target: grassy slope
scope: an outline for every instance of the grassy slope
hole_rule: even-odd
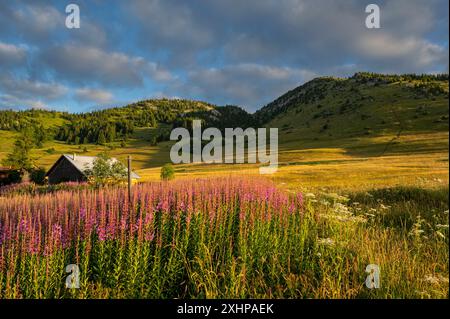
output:
[[[278,115],[266,127],[279,127],[280,169],[271,178],[290,187],[317,188],[340,188],[353,189],[403,185],[433,186],[448,185],[448,120],[442,120],[448,113],[448,98],[442,95],[433,98],[417,95],[411,88],[414,82],[376,85],[358,83],[353,80],[334,79],[326,82],[325,87],[320,80],[310,83],[308,90],[319,90],[323,98],[305,103],[291,103],[286,112]],[[87,151],[84,155],[95,155],[107,149],[111,155],[123,160],[130,154],[133,158],[134,166],[145,181],[159,179],[159,167],[170,161],[169,154],[171,142],[160,143],[156,146],[150,146],[148,139],[156,130],[149,128],[138,128],[124,149],[116,144],[114,149],[96,145],[86,145]],[[230,174],[258,174],[257,165],[176,165],[178,177],[204,176]],[[45,142],[44,147],[33,151],[37,164],[49,168],[61,153],[81,153],[84,146],[70,145],[56,141]],[[1,150],[0,160],[10,151],[16,134],[8,131],[0,131]],[[61,125],[62,119],[49,117],[40,119],[47,125]],[[51,148],[56,149],[53,155],[45,151]],[[448,81],[445,86],[448,92]]]
[[[310,103],[294,105],[267,124],[267,127],[278,127],[280,135],[280,168],[272,178],[291,187],[365,189],[399,185],[414,185],[425,187],[448,185],[448,121],[441,119],[448,115],[448,99],[444,96],[429,98],[422,96],[417,97],[411,89],[412,83],[396,83],[378,86],[358,84],[348,80],[338,80],[341,84],[338,90],[330,88],[322,100]],[[255,165],[180,165],[178,169],[178,176],[208,176],[212,174],[259,174]],[[140,171],[144,177],[150,179],[158,179],[158,168],[151,168]],[[324,124],[328,124],[328,128],[323,130]],[[341,111],[342,105],[346,105],[345,110]],[[168,147],[163,145],[164,151]]]

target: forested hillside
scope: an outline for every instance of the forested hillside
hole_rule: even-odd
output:
[[[0,111],[0,139],[2,143],[1,160],[13,150],[15,140],[27,141],[27,148],[39,149],[39,159],[48,164],[58,154],[75,146],[82,152],[87,153],[98,151],[103,147],[114,149],[118,147],[130,153],[144,154],[145,147],[154,146],[169,139],[170,130],[175,127],[191,128],[192,119],[201,119],[204,127],[216,127],[222,130],[227,127],[279,127],[279,142],[283,148],[297,150],[307,147],[343,147],[352,152],[357,148],[367,150],[372,149],[371,154],[383,154],[389,145],[404,149],[428,151],[448,147],[448,104],[448,75],[387,75],[368,73],[357,73],[349,78],[322,77],[312,80],[284,94],[252,115],[239,106],[217,106],[206,102],[176,99],[158,99],[141,101],[125,106],[77,114],[44,110]],[[162,161],[167,161],[165,147],[158,150]]]

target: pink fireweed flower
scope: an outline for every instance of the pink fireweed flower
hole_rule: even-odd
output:
[[[125,216],[122,216],[120,225],[120,229],[123,233],[127,228],[127,220]]]
[[[27,220],[23,219],[21,219],[18,225],[18,232],[21,233],[25,234],[26,233],[29,231],[28,223]]]
[[[155,234],[154,215],[156,211],[171,213],[166,217],[177,218],[178,227],[182,227],[181,220],[185,220],[187,226],[198,217],[212,228],[219,227],[237,214],[242,219],[251,224],[259,219],[272,219],[280,214],[295,213],[302,211],[303,197],[301,193],[290,196],[274,187],[271,182],[264,180],[252,180],[244,178],[218,178],[214,179],[198,179],[186,181],[175,181],[171,183],[150,183],[135,185],[132,202],[128,204],[126,188],[106,188],[101,190],[71,189],[36,196],[26,195],[16,195],[2,199],[0,203],[0,255],[7,256],[8,252],[15,249],[30,253],[49,254],[60,248],[69,247],[73,244],[79,245],[82,240],[88,239],[92,236],[100,241],[118,238],[124,241],[133,238],[137,235],[139,240],[162,240],[162,244],[167,245],[165,237]],[[166,223],[170,218],[163,217],[162,223]],[[94,244],[88,241],[88,245]]]
[[[79,214],[81,219],[85,219],[86,215],[86,209],[84,208],[80,208]]]
[[[301,193],[297,193],[296,197],[297,201],[298,204],[300,208],[303,208],[304,199],[303,198],[303,194]]]
[[[144,237],[146,241],[153,241],[154,239],[154,232],[146,232],[145,236]]]
[[[91,215],[88,219],[86,224],[85,225],[85,234],[86,236],[90,234],[94,230],[96,223],[95,216]]]
[[[39,253],[40,249],[40,243],[38,237],[35,236],[29,243],[28,247],[28,251],[29,253],[34,255]]]
[[[294,202],[291,202],[290,206],[289,204],[289,213],[291,214],[295,211],[296,207],[296,206]]]
[[[167,212],[169,209],[169,205],[167,201],[166,200],[162,200],[164,201],[161,201],[157,204],[156,209],[158,211]]]
[[[109,222],[106,228],[105,235],[107,239],[114,239],[115,237],[116,231],[116,227],[114,222]]]
[[[99,240],[101,241],[105,241],[107,236],[106,235],[106,231],[104,227],[98,226],[97,229],[97,235]]]
[[[58,224],[54,224],[52,228],[52,238],[57,241],[60,242],[61,242],[62,236],[62,227]]]

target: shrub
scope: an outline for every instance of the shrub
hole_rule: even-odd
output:
[[[165,164],[161,169],[161,171],[160,176],[162,180],[169,180],[173,179],[175,174],[174,169],[172,165],[173,164],[167,163],[169,164]]]
[[[36,169],[33,169],[30,173],[30,180],[36,184],[41,185],[42,185],[45,183],[45,179],[46,171],[44,168],[40,167]]]
[[[120,162],[112,159],[103,153],[98,155],[97,158],[94,162],[92,169],[86,170],[85,172],[89,179],[92,183],[98,186],[103,186],[109,184],[119,184],[125,181],[127,177],[127,168]]]

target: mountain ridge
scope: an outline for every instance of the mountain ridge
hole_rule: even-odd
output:
[[[202,119],[205,127],[217,127],[221,129],[228,127],[279,127],[281,145],[297,148],[301,145],[332,145],[336,142],[353,144],[354,139],[371,139],[371,143],[378,138],[386,138],[393,139],[400,134],[418,134],[440,132],[448,132],[448,75],[414,74],[393,75],[359,72],[348,78],[320,77],[307,82],[281,95],[252,114],[241,107],[232,105],[220,106],[205,102],[185,99],[159,99],[143,100],[123,106],[81,113],[73,113],[42,110],[0,111],[0,140],[10,139],[24,130],[34,129],[35,135],[39,135],[36,147],[41,147],[46,140],[64,142],[70,145],[87,145],[96,144],[114,147],[127,145],[129,139],[136,138],[152,145],[169,140],[170,129],[174,127],[190,127],[193,119]]]

